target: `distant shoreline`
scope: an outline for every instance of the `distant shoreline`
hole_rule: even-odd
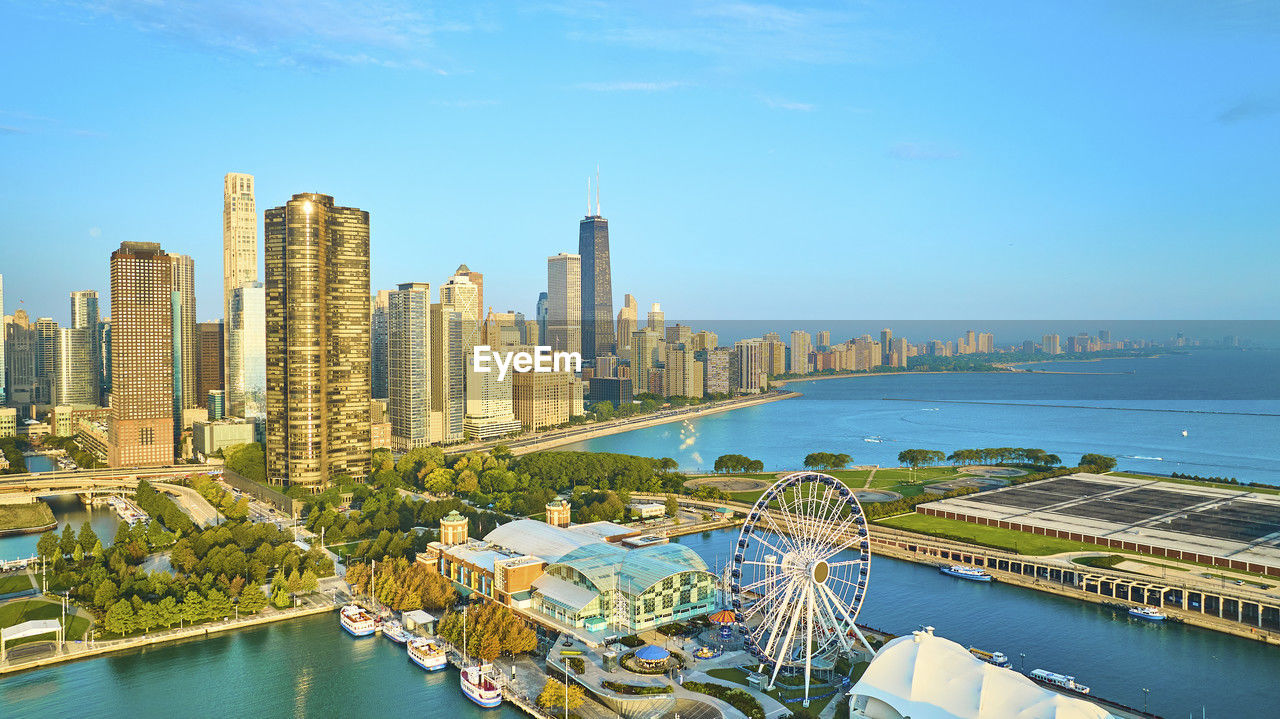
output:
[[[772,385],[782,386],[794,382],[800,382],[835,379],[879,377],[931,375],[942,374],[949,375],[972,374],[997,374],[1011,372],[1008,368],[988,371],[970,370],[941,370],[864,373],[860,372],[839,374],[809,376],[771,380]]]

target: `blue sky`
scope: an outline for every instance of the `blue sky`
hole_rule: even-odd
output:
[[[319,191],[371,212],[374,289],[405,281],[441,282],[462,262],[486,275],[486,304],[529,312],[545,281],[545,257],[575,248],[587,177],[601,166],[603,212],[611,221],[615,306],[626,291],[678,318],[1273,318],[1280,315],[1280,249],[1280,5],[1267,2],[892,2],[785,4],[726,2],[378,3],[130,0],[48,3],[0,0],[0,173],[5,199],[0,228],[6,307],[66,320],[71,289],[108,289],[108,254],[123,240],[155,241],[196,258],[199,318],[215,318],[221,293],[221,177],[229,170],[256,174],[259,210],[282,204],[294,192]]]

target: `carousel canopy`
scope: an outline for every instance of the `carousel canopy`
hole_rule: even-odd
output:
[[[735,613],[727,609],[716,612],[708,617],[709,621],[718,624],[730,624],[736,622],[736,617]]]
[[[666,649],[652,645],[646,645],[635,652],[636,658],[642,661],[649,662],[655,662],[664,661],[669,658],[670,654]]]

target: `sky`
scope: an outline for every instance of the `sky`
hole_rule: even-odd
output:
[[[414,280],[440,285],[461,262],[485,275],[485,304],[530,313],[546,282],[545,257],[577,248],[577,223],[586,210],[586,182],[599,168],[601,210],[610,221],[615,309],[630,292],[642,303],[661,302],[669,320],[698,319],[1270,319],[1280,316],[1280,162],[1280,4],[1272,2],[839,2],[806,4],[711,1],[469,3],[115,0],[34,3],[0,0],[0,198],[0,261],[6,308],[67,321],[70,290],[99,289],[107,307],[109,254],[122,241],[153,241],[196,258],[198,319],[221,313],[221,176],[232,171],[255,174],[259,213],[300,192],[322,192],[371,213],[372,290]]]

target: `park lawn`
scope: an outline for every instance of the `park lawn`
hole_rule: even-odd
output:
[[[25,591],[34,588],[30,575],[24,571],[14,574],[0,577],[0,596],[13,593]]]
[[[893,468],[877,470],[873,481],[884,479],[894,479],[900,481],[909,480],[922,481],[926,482],[953,478],[963,474],[954,467],[945,466],[941,467],[924,467],[913,470],[906,468]]]
[[[41,501],[27,504],[10,504],[0,505],[0,531],[47,527],[55,521],[52,511],[48,505]]]
[[[10,602],[0,605],[0,627],[10,627],[29,620],[51,619],[58,620],[61,616],[61,604],[38,599],[30,599]],[[91,624],[88,619],[74,615],[69,618],[66,639],[70,641],[83,638]],[[54,635],[50,634],[9,642],[5,646],[12,647],[29,642],[51,640],[55,639]]]
[[[803,687],[790,687],[785,685],[792,683],[802,683],[802,677],[785,677],[779,676],[776,689],[769,691],[761,690],[767,695],[773,698],[789,708],[798,709],[802,706],[802,702],[794,700],[803,696]],[[717,668],[706,671],[709,676],[750,688],[747,682],[747,672],[741,668]],[[812,713],[819,714],[822,710],[835,696],[840,696],[838,692],[832,696],[812,700],[809,708]],[[811,695],[815,696],[830,693],[831,687],[811,689]]]
[[[1088,551],[1111,552],[1111,548],[1093,544],[1040,536],[1009,529],[977,525],[961,521],[913,513],[874,521],[874,523],[946,539],[950,539],[1031,556],[1039,556],[1076,551]]]

